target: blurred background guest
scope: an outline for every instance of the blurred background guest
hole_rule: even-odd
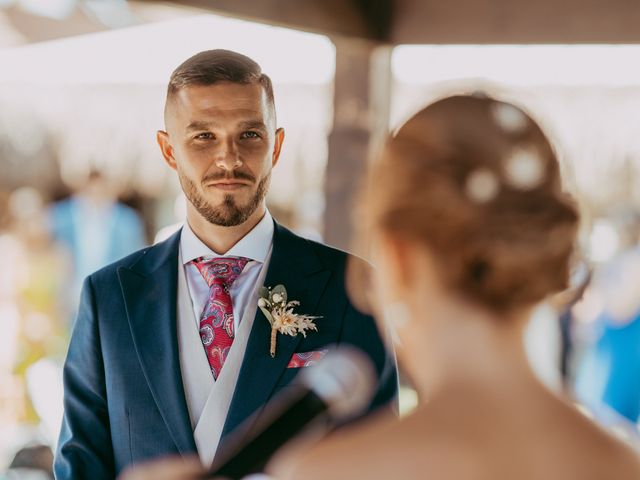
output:
[[[59,370],[55,361],[61,361],[67,345],[66,311],[63,298],[71,273],[69,259],[64,250],[53,242],[46,227],[46,206],[41,194],[33,188],[23,187],[13,191],[6,199],[6,215],[0,223],[0,316],[2,327],[0,338],[0,424],[7,434],[0,437],[0,448],[12,443],[24,447],[14,454],[7,473],[7,478],[46,478],[51,469],[52,456],[48,445],[55,441],[62,415],[62,392],[57,390]],[[12,421],[17,420],[23,428],[11,430]],[[38,465],[30,464],[36,457],[40,460]],[[48,462],[44,473],[39,468]],[[45,455],[49,451],[49,461]]]
[[[436,102],[412,117],[390,141],[371,173],[359,217],[372,235],[374,261],[380,268],[373,300],[398,337],[398,357],[417,389],[421,402],[416,411],[399,422],[384,418],[329,439],[313,447],[297,445],[272,466],[276,478],[514,478],[527,479],[604,478],[631,479],[640,476],[640,456],[587,419],[567,401],[548,391],[533,374],[523,348],[523,330],[534,306],[567,286],[570,258],[578,225],[578,211],[562,191],[558,164],[552,148],[537,124],[515,106],[480,96],[452,96]]]
[[[138,213],[133,209],[118,201],[115,188],[102,173],[91,169],[86,180],[70,197],[53,204],[50,210],[50,220],[53,237],[70,252],[74,267],[74,276],[73,303],[77,301],[82,281],[87,276],[100,268],[141,248],[146,244],[143,223]]]
[[[604,265],[595,280],[589,295],[600,297],[601,307],[591,327],[592,340],[585,348],[577,368],[575,387],[578,397],[593,413],[599,420],[608,425],[618,425],[633,431],[640,418],[640,385],[637,380],[640,376],[640,248],[634,241],[632,246],[628,247]]]

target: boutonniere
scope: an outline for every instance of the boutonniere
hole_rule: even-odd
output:
[[[306,334],[308,330],[317,330],[314,320],[322,317],[295,313],[293,311],[294,307],[299,306],[300,302],[295,300],[289,301],[287,295],[287,291],[283,285],[278,285],[272,288],[270,287],[261,287],[259,294],[258,306],[261,310],[271,325],[270,356],[275,358],[276,348],[276,341],[277,333],[294,336],[300,333],[306,338]]]

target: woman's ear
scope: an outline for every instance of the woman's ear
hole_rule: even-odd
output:
[[[380,233],[376,237],[373,243],[373,247],[375,262],[378,269],[380,288],[385,297],[396,300],[402,298],[411,282],[416,264],[411,262],[412,252],[415,247],[409,242],[385,233]]]

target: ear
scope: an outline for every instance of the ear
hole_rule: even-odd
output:
[[[176,160],[175,160],[173,147],[170,141],[169,134],[165,131],[159,130],[157,133],[157,142],[161,150],[161,152],[168,166],[174,170],[178,169],[177,168]]]
[[[379,271],[384,277],[384,287],[391,298],[399,299],[411,282],[411,276],[414,266],[411,261],[411,245],[407,242],[401,239],[385,233],[380,233],[375,236],[374,247],[374,253]]]
[[[275,135],[275,140],[274,147],[272,155],[272,167],[274,167],[278,162],[285,136],[285,132],[283,128],[277,128]]]

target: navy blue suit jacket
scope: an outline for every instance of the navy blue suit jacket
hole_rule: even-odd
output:
[[[177,278],[179,239],[179,232],[166,241],[133,254],[91,275],[85,280],[80,306],[64,368],[65,412],[54,468],[57,479],[113,478],[131,464],[169,454],[194,454],[196,450],[182,382],[177,341]],[[353,344],[368,353],[375,365],[380,383],[370,409],[392,402],[397,394],[397,372],[393,355],[386,351],[373,319],[355,310],[345,294],[344,275],[348,254],[297,236],[276,223],[272,256],[264,285],[285,284],[290,298],[301,301],[300,312],[322,316],[317,322],[318,330],[304,337],[279,335],[276,358],[269,356],[270,325],[258,309],[222,436],[221,446],[229,433],[261,407],[276,393],[291,382],[300,369],[285,368],[294,353],[318,350],[328,345]]]

